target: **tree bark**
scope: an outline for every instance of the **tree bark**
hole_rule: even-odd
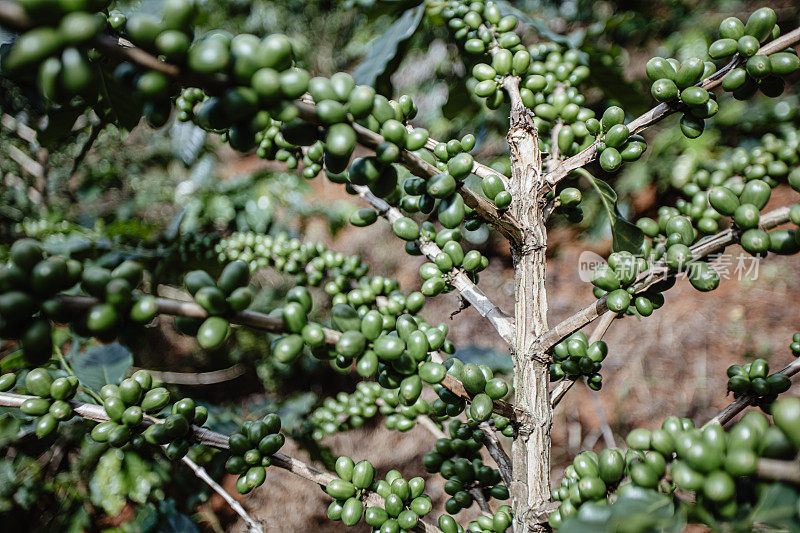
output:
[[[545,509],[550,499],[550,442],[551,410],[548,392],[549,378],[548,365],[536,350],[536,339],[547,330],[547,305],[545,285],[546,263],[545,259],[546,235],[542,189],[544,184],[538,136],[531,112],[525,108],[519,97],[518,80],[507,77],[506,87],[512,102],[508,140],[512,173],[512,214],[522,226],[522,241],[511,246],[515,272],[515,336],[513,345],[515,404],[523,413],[518,425],[518,433],[512,445],[513,482],[510,490],[513,502],[515,532],[538,529],[547,516]]]

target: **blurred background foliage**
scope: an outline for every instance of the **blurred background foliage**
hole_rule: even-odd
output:
[[[0,244],[24,234],[46,239],[51,246],[82,250],[101,264],[111,255],[133,257],[158,266],[162,281],[169,282],[176,268],[213,259],[194,255],[194,243],[202,250],[235,231],[300,234],[311,224],[322,224],[329,237],[339,233],[356,204],[315,189],[298,174],[252,157],[240,158],[219,141],[189,123],[172,122],[157,132],[142,124],[127,133],[91,113],[80,115],[68,108],[46,115],[34,88],[0,77]],[[507,172],[505,137],[507,109],[489,110],[467,89],[465,72],[471,68],[441,26],[425,20],[419,1],[203,0],[198,32],[214,28],[260,35],[281,31],[291,37],[300,64],[316,75],[345,70],[389,96],[412,94],[420,110],[415,122],[440,140],[476,134],[475,157]],[[86,438],[86,426],[73,420],[54,446],[42,446],[34,436],[31,422],[14,418],[0,407],[0,516],[8,530],[73,531],[223,531],[234,517],[209,503],[209,493],[187,468],[159,457],[99,448]],[[693,55],[698,43],[709,43],[722,17],[749,13],[757,3],[736,0],[598,1],[499,0],[505,10],[517,13],[528,28],[527,42],[553,40],[581,51],[592,70],[586,104],[598,110],[617,103],[635,115],[652,106],[643,64],[653,54],[683,58]],[[193,373],[223,370],[235,374],[235,383],[193,388],[192,395],[208,402],[211,428],[221,430],[251,413],[280,412],[289,433],[317,459],[330,461],[330,451],[311,440],[305,418],[326,397],[354,387],[354,380],[307,359],[307,367],[291,369],[272,360],[267,336],[237,330],[236,341],[217,353],[203,353],[170,334],[167,323],[141,341],[141,350],[119,356],[120,346],[89,346],[75,338],[70,361],[95,351],[91,372],[126,372],[136,365]],[[657,208],[655,200],[677,196],[681,180],[720,146],[747,145],[782,123],[800,122],[796,79],[785,96],[774,101],[726,102],[700,139],[689,142],[677,131],[675,117],[646,132],[649,148],[642,159],[609,180],[619,194],[624,213],[643,215]],[[607,225],[598,199],[589,192],[585,195],[583,232],[572,230],[571,238],[607,239]],[[264,279],[258,304],[267,310],[283,297],[291,282],[274,275]],[[507,355],[475,346],[462,346],[458,356],[508,370]],[[792,0],[771,2],[783,27],[799,26],[800,4]],[[222,465],[211,450],[198,450],[192,456],[214,476],[222,474]],[[122,12],[157,11],[160,0],[116,3]],[[2,369],[14,367],[14,360],[0,351]],[[489,240],[482,253],[500,253]],[[0,29],[0,54],[9,37]]]

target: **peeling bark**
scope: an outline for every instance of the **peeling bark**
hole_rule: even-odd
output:
[[[545,285],[546,262],[545,257],[546,235],[542,189],[544,184],[537,129],[534,125],[532,113],[524,107],[519,96],[517,79],[507,78],[505,86],[511,98],[512,104],[508,140],[512,173],[512,214],[521,225],[522,239],[520,243],[513,243],[511,248],[515,271],[515,335],[513,344],[515,405],[524,414],[519,418],[518,433],[512,445],[513,481],[510,490],[513,501],[515,532],[538,529],[547,516],[545,509],[550,499],[550,444],[551,410],[548,392],[549,376],[547,364],[535,351],[537,338],[547,330],[547,303]]]

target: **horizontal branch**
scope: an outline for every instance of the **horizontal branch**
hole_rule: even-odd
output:
[[[800,484],[800,462],[793,460],[791,461],[762,458],[758,460],[756,477],[766,480],[783,481],[795,484]]]
[[[573,170],[584,166],[592,161],[598,156],[597,141],[577,154],[563,161],[545,176],[545,183],[552,188],[560,181],[567,177]],[[638,117],[627,125],[631,134],[636,134],[653,125],[664,118],[680,110],[680,109],[665,103],[661,103]],[[770,55],[800,43],[800,27],[762,46],[757,53],[761,55]],[[726,74],[735,68],[744,64],[745,58],[737,56],[726,65],[697,85],[709,91],[720,86]]]
[[[287,330],[282,319],[254,311],[246,310],[227,318],[231,323],[245,326],[275,334],[285,334]],[[208,318],[208,313],[197,303],[164,298],[156,298],[159,313],[164,314],[197,318]],[[60,295],[59,299],[71,310],[84,311],[101,302],[92,296],[74,295]],[[471,399],[459,380],[448,374],[442,384],[452,392],[466,400]],[[517,415],[516,409],[509,403],[495,400],[493,411],[515,421]],[[341,336],[341,332],[328,328],[323,328],[326,344],[336,344]]]
[[[595,320],[608,309],[606,305],[606,297],[604,296],[591,304],[565,319],[542,335],[537,341],[537,353],[544,353],[568,336],[584,327]],[[690,247],[693,261],[723,250],[729,245],[739,241],[742,231],[734,226],[710,237],[702,240]],[[637,293],[675,274],[675,271],[667,268],[666,264],[663,259],[638,276],[633,286]],[[761,216],[759,226],[766,231],[789,221],[789,207],[780,207]]]
[[[182,372],[162,371],[147,369],[154,379],[163,383],[188,386],[197,386],[217,384],[235,379],[243,375],[246,371],[244,365],[237,363],[234,365],[224,369],[205,372]]]
[[[705,424],[704,427],[716,423],[721,425],[725,425],[739,413],[756,400],[757,396],[750,394],[743,394],[732,402],[719,413]],[[800,357],[790,363],[778,372],[791,377],[800,372]]]
[[[193,433],[192,437],[194,442],[214,447],[220,449],[228,449],[228,437],[205,428],[192,425],[191,428]],[[109,418],[104,408],[100,405],[85,403],[74,401],[69,401],[74,413],[84,418],[100,422],[108,421]],[[25,400],[37,397],[6,392],[0,393],[0,405],[8,407],[14,407],[19,408]],[[164,422],[157,418],[146,415],[142,423],[146,426]]]

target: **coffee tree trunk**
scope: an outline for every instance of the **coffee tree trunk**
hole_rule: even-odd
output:
[[[538,525],[547,515],[541,511],[550,498],[550,441],[551,409],[548,392],[549,377],[547,365],[539,359],[536,349],[536,339],[547,330],[547,305],[545,285],[546,264],[545,260],[546,234],[541,191],[543,173],[537,133],[531,112],[525,108],[519,97],[518,86],[514,81],[506,84],[512,101],[509,133],[507,137],[510,150],[513,197],[512,213],[522,228],[521,241],[511,244],[515,273],[515,334],[513,346],[515,405],[522,412],[518,434],[512,446],[513,482],[510,488],[513,501],[515,522],[514,531],[525,531]]]

